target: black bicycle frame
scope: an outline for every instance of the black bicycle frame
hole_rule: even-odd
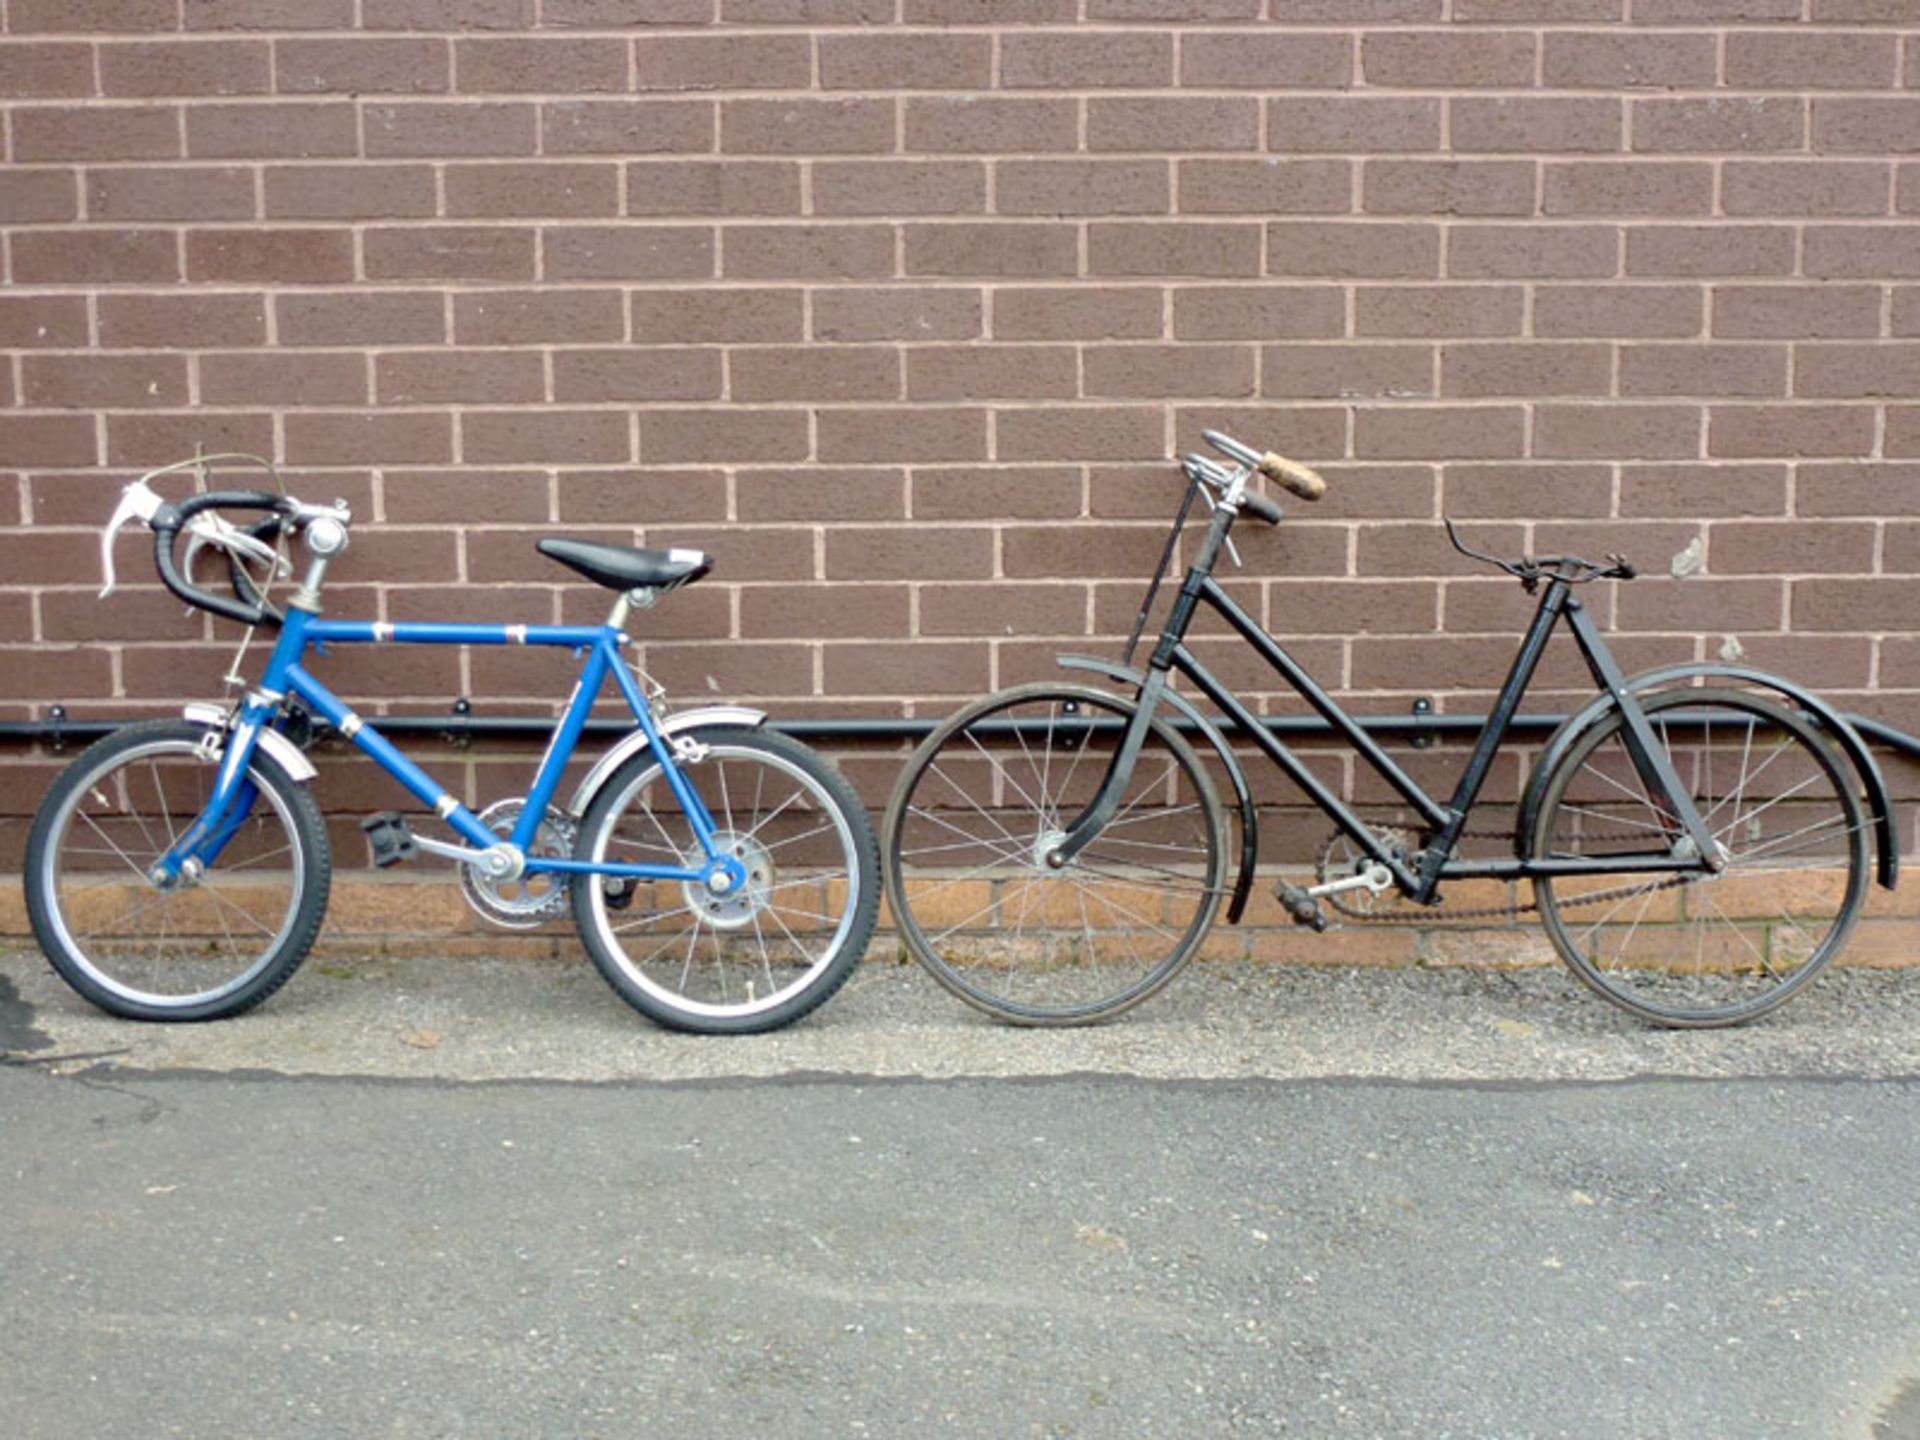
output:
[[[1540,602],[1452,796],[1444,805],[1426,792],[1214,579],[1211,572],[1234,516],[1223,506],[1216,512],[1161,631],[1127,731],[1095,798],[1067,830],[1054,855],[1063,865],[1094,839],[1116,810],[1171,672],[1183,674],[1247,735],[1371,859],[1386,867],[1399,890],[1420,904],[1433,904],[1440,881],[1457,878],[1515,878],[1670,870],[1677,873],[1718,870],[1718,848],[1594,622],[1564,574],[1547,575]],[[1623,719],[1622,740],[1650,796],[1662,797],[1666,814],[1689,843],[1690,854],[1676,849],[1579,858],[1456,859],[1452,853],[1554,629],[1565,618],[1598,685],[1616,702]],[[1230,690],[1202,665],[1183,642],[1196,608],[1202,602],[1219,614],[1417,813],[1431,836],[1416,868],[1410,867]]]

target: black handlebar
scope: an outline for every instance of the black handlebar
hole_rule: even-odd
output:
[[[215,509],[261,510],[279,515],[292,514],[292,503],[279,495],[253,491],[222,491],[195,495],[176,505],[164,505],[150,521],[155,537],[155,564],[161,579],[170,591],[189,604],[250,627],[275,619],[264,604],[249,604],[201,589],[180,574],[174,559],[174,545],[180,531],[196,514]]]
[[[1247,488],[1242,494],[1240,503],[1242,511],[1259,519],[1270,525],[1279,525],[1283,518],[1283,512],[1280,506],[1268,497]]]

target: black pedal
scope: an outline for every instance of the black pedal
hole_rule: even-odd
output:
[[[623,911],[631,907],[635,896],[637,885],[635,880],[624,877],[606,877],[602,883],[602,891],[608,910]]]
[[[1283,881],[1276,883],[1274,893],[1294,923],[1308,927],[1318,933],[1324,933],[1329,927],[1329,922],[1319,902],[1302,887],[1294,886]]]
[[[415,858],[419,852],[406,820],[398,812],[381,812],[365,818],[361,823],[367,835],[373,866],[380,868],[386,868]]]

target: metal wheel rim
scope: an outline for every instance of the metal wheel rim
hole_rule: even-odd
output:
[[[646,922],[638,920],[621,928],[609,912],[604,886],[584,876],[597,926],[615,963],[630,981],[665,1006],[705,1017],[736,1018],[765,1013],[806,990],[833,962],[845,944],[862,899],[858,844],[846,817],[829,788],[802,767],[770,749],[721,742],[709,745],[707,758],[698,764],[682,767],[691,778],[698,775],[701,763],[746,758],[781,771],[806,792],[830,825],[841,849],[842,875],[847,888],[847,902],[826,946],[795,979],[744,1004],[718,1004],[693,998],[656,982],[629,953],[619,937]],[[649,766],[618,793],[596,835],[589,859],[604,861],[613,832],[635,798],[646,786],[661,780],[661,767],[657,763]],[[696,914],[692,932],[696,937],[743,934],[741,927],[712,927]],[[739,833],[727,816],[715,815],[716,833]],[[808,883],[819,878],[811,875],[785,884]],[[677,806],[663,813],[685,820]],[[810,953],[795,940],[795,947],[803,954]],[[782,888],[777,883],[766,894]]]
[[[136,989],[114,977],[83,949],[67,921],[67,905],[63,902],[61,857],[73,819],[85,797],[108,775],[161,755],[199,756],[198,745],[184,740],[155,740],[108,757],[76,783],[54,818],[41,874],[46,893],[53,901],[49,917],[67,957],[95,983],[124,1000],[154,1006],[185,1009],[221,1000],[245,988],[273,963],[285,944],[299,914],[306,889],[305,854],[297,827],[285,802],[271,785],[255,782],[258,797],[268,800],[288,840],[290,891],[286,915],[261,952],[243,972],[219,985],[185,995]],[[249,777],[259,777],[259,768],[249,765]],[[202,884],[220,905],[216,891]],[[169,905],[171,897],[153,903]],[[208,876],[221,874],[217,865]]]

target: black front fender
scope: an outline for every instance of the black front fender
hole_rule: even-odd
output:
[[[1892,803],[1880,768],[1861,736],[1840,712],[1806,688],[1777,676],[1746,667],[1696,662],[1646,672],[1628,679],[1625,689],[1633,694],[1695,679],[1733,681],[1773,691],[1791,700],[1830,732],[1854,766],[1874,820],[1878,883],[1889,890],[1897,885],[1899,854]],[[1524,860],[1548,775],[1582,734],[1617,704],[1611,696],[1603,694],[1572,715],[1553,732],[1531,774],[1521,804],[1515,831],[1516,853]]]
[[[1160,698],[1194,726],[1213,749],[1225,769],[1233,788],[1240,822],[1241,846],[1240,868],[1230,899],[1226,917],[1229,923],[1238,923],[1248,900],[1253,882],[1258,846],[1258,818],[1245,773],[1217,727],[1191,701],[1167,688]],[[1145,683],[1146,677],[1142,671],[1095,657],[1059,654],[1055,661],[1063,668],[1093,672],[1125,684],[1137,686]]]

